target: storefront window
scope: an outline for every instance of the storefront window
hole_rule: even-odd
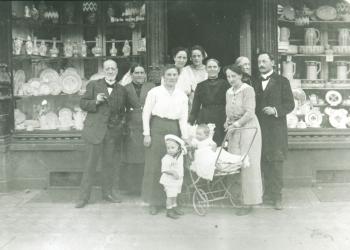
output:
[[[278,40],[279,62],[282,74],[290,80],[295,99],[296,107],[294,111],[287,116],[288,127],[292,129],[312,129],[327,128],[344,129],[350,127],[350,118],[349,114],[350,102],[350,81],[349,77],[350,41],[350,34],[348,29],[350,22],[350,4],[344,1],[329,1],[329,5],[320,6],[315,3],[311,6],[305,4],[297,6],[278,5]]]
[[[146,47],[145,2],[141,1],[96,1],[52,2],[40,1],[31,3],[20,1],[12,1],[12,42],[13,50],[12,57],[13,83],[13,92],[16,98],[14,112],[16,133],[23,133],[33,132],[40,133],[58,133],[62,131],[72,133],[80,133],[86,113],[80,109],[79,104],[80,97],[84,94],[88,81],[103,78],[102,63],[107,58],[115,60],[118,64],[119,72],[118,79],[122,78],[133,62],[144,63]]]

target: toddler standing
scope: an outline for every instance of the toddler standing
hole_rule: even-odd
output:
[[[165,135],[166,152],[167,151],[166,155],[162,158],[161,163],[162,163],[161,170],[162,174],[160,180],[160,184],[162,184],[166,193],[167,198],[166,201],[166,207],[167,209],[166,216],[173,219],[177,219],[179,215],[183,215],[182,211],[178,209],[177,204],[177,195],[181,193],[184,172],[183,165],[183,155],[186,154],[186,150],[184,141],[180,138],[174,135]]]

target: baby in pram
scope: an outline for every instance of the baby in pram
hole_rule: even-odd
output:
[[[204,179],[211,180],[213,179],[214,173],[215,171],[224,173],[228,173],[236,171],[241,167],[242,160],[242,156],[233,154],[227,152],[224,148],[218,147],[211,137],[212,133],[210,127],[206,124],[201,124],[196,127],[195,136],[191,142],[191,146],[194,150],[194,158],[190,167],[191,170],[195,172],[200,177]],[[245,158],[244,163],[245,168],[249,165],[248,158]]]

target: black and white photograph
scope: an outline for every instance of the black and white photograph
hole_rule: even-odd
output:
[[[350,250],[350,0],[88,0],[66,1],[20,0],[16,1],[0,1],[0,250],[297,250]]]

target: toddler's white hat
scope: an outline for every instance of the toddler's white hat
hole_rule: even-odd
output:
[[[175,135],[171,134],[166,134],[168,135],[165,135],[164,139],[166,140],[164,141],[171,140],[172,140],[180,144],[180,146],[184,152],[185,155],[187,152],[185,145],[185,142],[179,137]]]

